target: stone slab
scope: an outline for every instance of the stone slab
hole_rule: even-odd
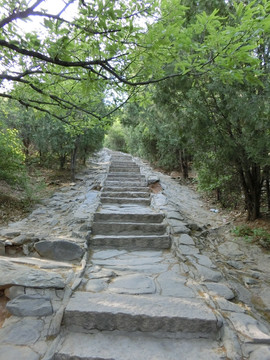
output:
[[[180,253],[180,254],[185,255],[194,255],[194,256],[199,253],[199,251],[195,246],[181,245],[181,243],[178,247],[178,249]]]
[[[92,292],[97,293],[95,292],[100,292],[104,290],[108,287],[108,282],[106,278],[99,278],[97,279],[92,279],[87,282],[85,286],[85,291]]]
[[[161,274],[157,277],[157,281],[161,289],[161,295],[166,296],[180,297],[189,298],[193,298],[195,297],[195,293],[189,287],[185,285],[186,279],[187,278],[182,277],[174,272],[172,271],[168,271]]]
[[[64,322],[67,327],[74,330],[89,331],[96,329],[101,331],[106,330],[136,331],[153,332],[158,331],[191,333],[206,337],[211,337],[216,336],[219,329],[217,319],[212,311],[200,299],[186,298],[175,298],[149,295],[145,296],[120,295],[116,294],[91,294],[83,292],[76,292],[69,302],[66,308],[64,318]]]
[[[8,259],[1,258],[0,261],[0,289],[6,288],[15,285],[28,287],[45,288],[65,288],[65,282],[61,275],[58,274],[51,271],[40,270],[38,269],[34,269],[25,265],[11,263]]]
[[[220,360],[225,359],[224,350],[214,341],[210,341],[206,339],[184,340],[179,339],[157,338],[135,333],[123,335],[110,332],[110,333],[86,334],[81,334],[69,333],[60,349],[58,349],[55,356],[55,360],[70,360],[74,359],[79,360],[132,360],[191,360]]]
[[[205,266],[194,263],[193,265],[195,266],[198,272],[198,276],[204,281],[209,281],[218,282],[222,280],[222,274],[218,271],[213,270]]]
[[[42,269],[63,269],[61,268],[71,269],[73,265],[69,263],[65,262],[56,261],[44,259],[42,259],[34,257],[25,257],[27,256],[21,257],[10,257],[9,255],[8,260],[13,263],[22,264],[31,266],[35,266]],[[0,262],[1,260],[2,259],[8,259],[5,257],[0,257]]]
[[[48,297],[43,297],[36,295],[30,295],[24,294],[18,296],[7,303],[6,307],[9,312],[13,315],[21,317],[30,316],[47,316],[52,314],[53,310],[51,302]]]
[[[44,326],[44,322],[42,320],[30,318],[24,318],[19,321],[15,323],[10,324],[1,328],[0,331],[0,344],[25,345],[29,345],[33,344],[40,338],[41,332]]]
[[[211,295],[216,296],[223,297],[228,300],[230,300],[234,298],[235,296],[231,289],[225,284],[219,283],[207,282],[203,283],[205,284],[209,291]]]
[[[264,324],[260,322],[254,318],[246,314],[242,313],[236,313],[227,313],[227,315],[234,327],[237,332],[242,335],[247,343],[251,343],[270,344],[270,333]]]
[[[270,358],[270,346],[260,346],[262,347],[255,349],[257,350],[252,351],[252,352],[249,357],[249,360],[269,360]]]
[[[39,254],[40,256],[48,258],[54,260],[61,260],[65,261],[80,260],[84,252],[82,248],[74,242],[66,240],[55,240],[51,241],[47,240],[46,240],[35,243],[35,249]]]
[[[0,360],[11,360],[15,359],[24,360],[39,360],[41,356],[28,347],[23,346],[5,345],[0,345]]]
[[[177,243],[184,245],[191,245],[195,246],[194,239],[193,241],[192,237],[187,234],[183,234],[179,236],[176,240]]]
[[[122,294],[152,294],[156,292],[156,288],[155,283],[151,277],[141,274],[129,274],[131,275],[127,275],[121,276],[116,278],[111,281],[108,287],[108,291],[113,293]]]

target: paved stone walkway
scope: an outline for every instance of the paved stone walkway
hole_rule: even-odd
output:
[[[57,360],[92,360],[128,360],[137,359],[152,360],[233,359],[270,360],[270,334],[267,324],[252,316],[247,306],[234,303],[235,293],[218,268],[197,245],[193,233],[202,229],[194,223],[187,223],[173,202],[169,203],[163,193],[152,195],[147,184],[157,181],[156,177],[142,175],[141,170],[132,157],[121,153],[105,153],[94,182],[81,187],[74,198],[80,205],[72,209],[72,205],[61,200],[61,193],[56,194],[56,207],[65,213],[68,221],[63,224],[60,219],[49,218],[47,207],[39,208],[29,219],[1,231],[0,248],[4,256],[0,257],[0,285],[10,300],[7,307],[12,316],[7,319],[0,331],[0,359]],[[35,226],[35,216],[48,225],[48,234],[39,234]],[[89,217],[89,207],[93,215]],[[18,255],[24,252],[24,258]],[[31,218],[33,226],[30,231]]]

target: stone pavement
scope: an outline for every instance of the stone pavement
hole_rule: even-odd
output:
[[[80,189],[70,190],[57,194],[28,218],[1,231],[0,243],[3,255],[0,259],[0,279],[1,289],[10,300],[6,306],[11,315],[0,330],[0,359],[59,360],[74,359],[124,360],[139,359],[149,360],[236,359],[265,360],[270,359],[270,335],[268,323],[253,314],[244,302],[235,301],[235,289],[219,268],[198,244],[198,235],[205,232],[204,227],[192,222],[187,222],[177,205],[182,199],[167,200],[166,191],[156,194],[150,193],[149,184],[158,181],[154,173],[142,174],[142,167],[131,156],[115,152],[103,151],[98,163],[90,165],[96,171],[87,182],[83,176]],[[73,196],[75,202],[69,202],[68,192]]]

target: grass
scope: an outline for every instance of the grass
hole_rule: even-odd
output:
[[[239,226],[235,226],[233,230],[232,231],[235,236],[243,238],[245,241],[258,244],[264,248],[270,250],[270,232],[263,228],[257,227],[253,228],[247,225],[241,225]]]

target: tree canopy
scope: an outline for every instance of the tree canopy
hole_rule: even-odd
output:
[[[165,78],[182,76],[188,73],[194,76],[209,72],[227,82],[236,80],[241,82],[245,78],[254,83],[259,83],[261,73],[256,66],[259,60],[254,53],[265,33],[269,32],[269,2],[264,0],[259,3],[253,1],[247,5],[242,2],[234,2],[234,8],[229,17],[219,14],[218,8],[208,12],[200,10],[190,19],[189,8],[177,0],[147,1],[118,0],[114,1],[101,0],[79,1],[71,0],[65,1],[57,0],[58,10],[54,12],[46,7],[47,0],[30,1],[26,0],[17,1],[1,0],[0,38],[1,58],[0,69],[1,89],[0,96],[17,100],[22,104],[50,114],[62,120],[67,120],[73,112],[85,112],[94,120],[99,121],[117,108],[136,92],[136,87],[160,81]],[[114,87],[114,95],[118,93],[120,97],[111,108],[100,109],[100,105]],[[29,30],[28,24],[33,20],[38,21],[39,25],[36,30]],[[68,12],[71,7],[73,13]]]

